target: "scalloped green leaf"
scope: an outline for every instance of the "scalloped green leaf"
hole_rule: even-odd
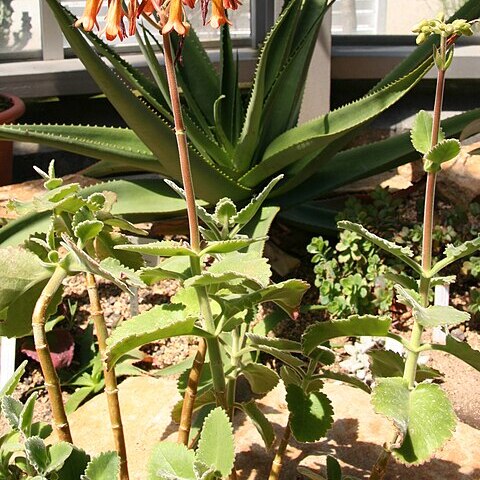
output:
[[[116,258],[108,257],[99,263],[100,267],[116,277],[127,283],[136,287],[145,287],[145,283],[141,279],[139,273],[133,269],[122,265],[120,261]]]
[[[98,220],[86,220],[77,224],[74,229],[74,233],[84,244],[88,241],[95,238],[101,232],[104,227],[104,223]]]
[[[248,363],[241,368],[241,372],[248,381],[253,392],[257,394],[265,394],[272,390],[279,383],[279,377],[276,372],[264,365],[256,363]]]
[[[435,344],[432,345],[432,349],[441,351],[446,352],[456,357],[469,365],[479,371],[480,371],[480,351],[472,348],[467,342],[463,342],[456,340],[452,335],[447,335],[445,345]]]
[[[85,475],[81,480],[117,480],[120,472],[120,458],[116,452],[110,451],[112,452],[104,452],[95,457],[89,462],[85,471]]]
[[[252,306],[271,301],[275,303],[292,317],[295,311],[298,307],[304,294],[309,289],[309,284],[303,281],[295,279],[291,279],[280,283],[271,285],[252,293],[240,296],[235,299],[229,299],[229,307],[236,308],[239,312]]]
[[[415,293],[406,289],[399,285],[396,286],[398,301],[412,308],[413,315],[419,324],[426,328],[445,325],[452,326],[468,321],[470,318],[470,314],[456,309],[450,306],[443,306],[435,305],[427,307],[422,307],[415,297]]]
[[[106,361],[111,369],[121,357],[133,349],[154,341],[175,336],[187,335],[192,334],[195,318],[185,315],[185,306],[181,304],[163,304],[154,306],[152,309],[123,322],[112,332],[107,342],[108,348],[106,354]]]
[[[8,247],[0,249],[0,311],[6,308],[20,296],[36,284],[49,278],[51,274],[49,270],[42,265],[38,257],[29,251],[19,247]]]
[[[73,450],[73,445],[63,441],[54,444],[50,446],[48,451],[50,459],[49,464],[47,469],[47,473],[51,473],[60,469],[71,454]],[[92,480],[98,480],[93,478],[92,478]]]
[[[36,401],[39,393],[35,392],[29,396],[24,405],[20,414],[19,419],[19,428],[25,435],[27,437],[31,436],[31,432],[34,410]]]
[[[271,448],[275,439],[275,434],[272,425],[265,415],[259,408],[254,399],[246,403],[242,403],[238,405],[242,410],[250,419],[257,430],[261,436],[264,442],[267,449]]]
[[[333,409],[330,401],[326,395],[321,392],[312,392],[306,395],[298,385],[291,384],[286,387],[287,392],[286,399],[290,416],[290,425],[292,433],[296,440],[303,443],[312,442],[316,442],[326,435],[333,423]]]
[[[257,238],[246,238],[238,238],[227,240],[213,241],[209,241],[206,247],[201,250],[200,255],[202,256],[208,254],[224,254],[234,252],[245,248],[254,243],[264,241],[268,238],[267,237]]]
[[[250,341],[253,346],[266,346],[275,348],[283,351],[296,352],[302,352],[301,343],[296,341],[274,337],[269,337],[260,335],[253,333],[247,333],[246,336]]]
[[[405,365],[405,360],[397,353],[390,350],[371,350],[367,352],[370,358],[370,368],[374,377],[399,377],[403,376]],[[425,365],[417,365],[416,380],[418,383],[428,379],[442,378],[442,375],[439,371]]]
[[[217,274],[227,272],[236,272],[250,278],[254,279],[260,284],[265,287],[269,284],[270,278],[272,274],[267,258],[259,257],[257,253],[250,253],[231,252],[230,254],[213,263],[208,272]]]
[[[114,247],[117,250],[121,250],[139,253],[143,255],[149,255],[165,257],[184,256],[196,257],[197,255],[189,246],[175,241],[164,240],[140,245],[118,245]]]
[[[360,316],[358,315],[352,315],[346,319],[321,322],[308,328],[304,334],[302,340],[302,346],[305,353],[309,353],[316,347],[331,339],[345,336],[349,337],[364,336],[387,336],[391,323],[391,319],[387,317],[380,317],[369,315]]]
[[[161,442],[154,447],[148,465],[148,480],[195,480],[195,475],[193,466],[195,459],[195,454],[193,450],[188,449],[185,445],[169,442]]]
[[[270,193],[276,185],[283,177],[283,175],[279,175],[271,180],[263,190],[251,200],[248,204],[232,217],[232,221],[234,224],[245,225],[250,222],[267,198]]]
[[[365,239],[369,241],[383,250],[398,258],[407,265],[411,267],[415,271],[420,274],[422,273],[421,267],[413,258],[413,253],[410,247],[402,247],[390,241],[384,239],[370,232],[361,225],[348,221],[341,221],[337,223],[338,229],[345,229],[356,233]]]
[[[46,445],[44,441],[40,437],[34,436],[29,438],[25,442],[25,453],[28,461],[34,468],[37,473],[43,476],[47,471],[50,459]]]
[[[415,149],[422,154],[426,154],[432,147],[432,139],[433,117],[430,113],[424,110],[420,110],[416,117],[415,117],[411,132],[411,141]],[[445,135],[441,129],[440,129],[437,141],[436,143],[443,141],[445,139]]]
[[[8,422],[12,429],[19,430],[20,421],[20,417],[23,410],[24,405],[18,400],[9,395],[4,395],[1,400],[1,410],[2,414]]]
[[[235,459],[233,429],[229,419],[226,413],[221,407],[217,407],[209,413],[204,422],[202,431],[196,453],[196,459],[212,467],[224,477],[228,476],[233,468]]]
[[[165,259],[156,267],[143,268],[139,274],[142,281],[149,285],[151,285],[156,282],[165,279],[177,279],[182,281],[186,279],[190,276],[190,261],[188,257],[172,257]]]
[[[425,154],[424,161],[424,169],[428,172],[437,172],[441,170],[441,164],[451,160],[458,156],[461,150],[461,143],[456,139],[448,139],[440,142],[433,147]]]
[[[427,460],[450,439],[453,434],[456,424],[456,417],[451,404],[446,395],[438,385],[422,383],[416,386],[413,390],[409,390],[407,381],[402,378],[380,378],[373,390],[372,403],[376,412],[385,416],[393,422],[401,435],[401,447],[394,449],[394,455],[403,462],[413,464],[421,463]]]
[[[462,244],[458,246],[448,245],[445,249],[445,257],[436,263],[432,268],[429,273],[429,277],[433,277],[439,273],[442,270],[449,265],[462,258],[470,255],[474,253],[480,249],[480,236],[472,240],[467,241]]]
[[[62,244],[73,256],[78,262],[78,268],[82,270],[99,276],[110,281],[124,291],[133,294],[129,286],[119,278],[115,277],[115,275],[103,268],[100,263],[78,247],[75,242],[73,242],[71,238],[64,234],[61,235],[63,240]]]
[[[204,271],[201,275],[197,275],[185,280],[184,285],[186,288],[191,287],[214,287],[215,290],[219,288],[228,288],[238,284],[244,285],[254,290],[262,288],[262,285],[258,283],[254,279],[235,272],[212,273],[209,271]]]

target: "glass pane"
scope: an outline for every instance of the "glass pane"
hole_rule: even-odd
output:
[[[250,38],[250,0],[246,0],[240,8],[234,12],[229,12],[233,25],[231,32],[233,38]],[[200,11],[199,3],[194,10],[187,9],[187,14],[189,21],[195,29],[201,40],[206,41],[215,40],[219,38],[219,31],[207,26],[203,26]],[[61,3],[68,7],[74,15],[79,16],[82,14],[85,3],[85,0],[78,1],[72,0],[62,0]],[[111,44],[123,47],[136,45],[135,37],[125,38],[121,43],[118,39]],[[98,19],[101,19],[105,16],[107,8],[105,4],[101,9]],[[64,46],[68,48],[68,43],[64,40]],[[103,28],[101,21],[100,28]]]
[[[421,19],[435,16],[438,12],[444,11],[449,15],[462,6],[467,0],[337,0],[333,7],[332,33],[339,35],[367,35],[371,34],[392,35],[406,35],[411,34],[411,30]]]
[[[41,58],[41,40],[39,0],[0,0],[0,61],[6,61],[23,58]]]

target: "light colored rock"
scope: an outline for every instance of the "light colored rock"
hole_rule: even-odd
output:
[[[476,198],[480,196],[480,155],[468,153],[480,149],[480,142],[462,148],[461,154],[455,159],[442,165],[442,171],[437,178],[437,186],[439,193],[454,203],[466,206]]]
[[[331,398],[335,411],[335,422],[325,441],[301,446],[292,441],[282,476],[282,480],[292,480],[296,478],[296,466],[300,462],[317,470],[323,465],[326,454],[332,454],[341,461],[346,473],[366,478],[381,449],[382,443],[391,439],[393,430],[387,420],[374,414],[367,393],[342,385],[332,383],[325,386],[325,393]],[[146,467],[151,449],[156,442],[167,439],[175,440],[177,426],[170,421],[170,411],[179,398],[174,380],[143,377],[126,379],[119,387],[132,480],[146,480]],[[408,467],[392,462],[386,480],[480,480],[480,431],[460,422],[452,440],[427,464],[417,467]],[[74,442],[93,454],[114,448],[108,425],[108,415],[105,396],[99,395],[76,411],[70,418]],[[266,452],[259,434],[243,415],[237,415],[236,422],[237,468],[240,480],[263,480],[267,478],[273,452]],[[274,426],[277,436],[281,436],[288,416],[283,385],[278,387],[258,403]]]

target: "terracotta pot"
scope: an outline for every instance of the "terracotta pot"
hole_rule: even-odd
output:
[[[12,183],[13,161],[13,143],[10,141],[0,141],[0,185],[7,185]],[[0,112],[0,124],[8,124],[13,123],[25,113],[25,106],[23,101],[18,97],[2,93],[0,96],[10,99],[12,101],[13,105],[7,109]]]

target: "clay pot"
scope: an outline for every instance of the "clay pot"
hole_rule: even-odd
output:
[[[13,143],[10,141],[0,141],[0,186],[11,184],[12,183],[13,161]],[[18,97],[2,93],[0,96],[11,100],[12,106],[0,112],[0,124],[8,124],[13,123],[25,113],[25,103]]]

